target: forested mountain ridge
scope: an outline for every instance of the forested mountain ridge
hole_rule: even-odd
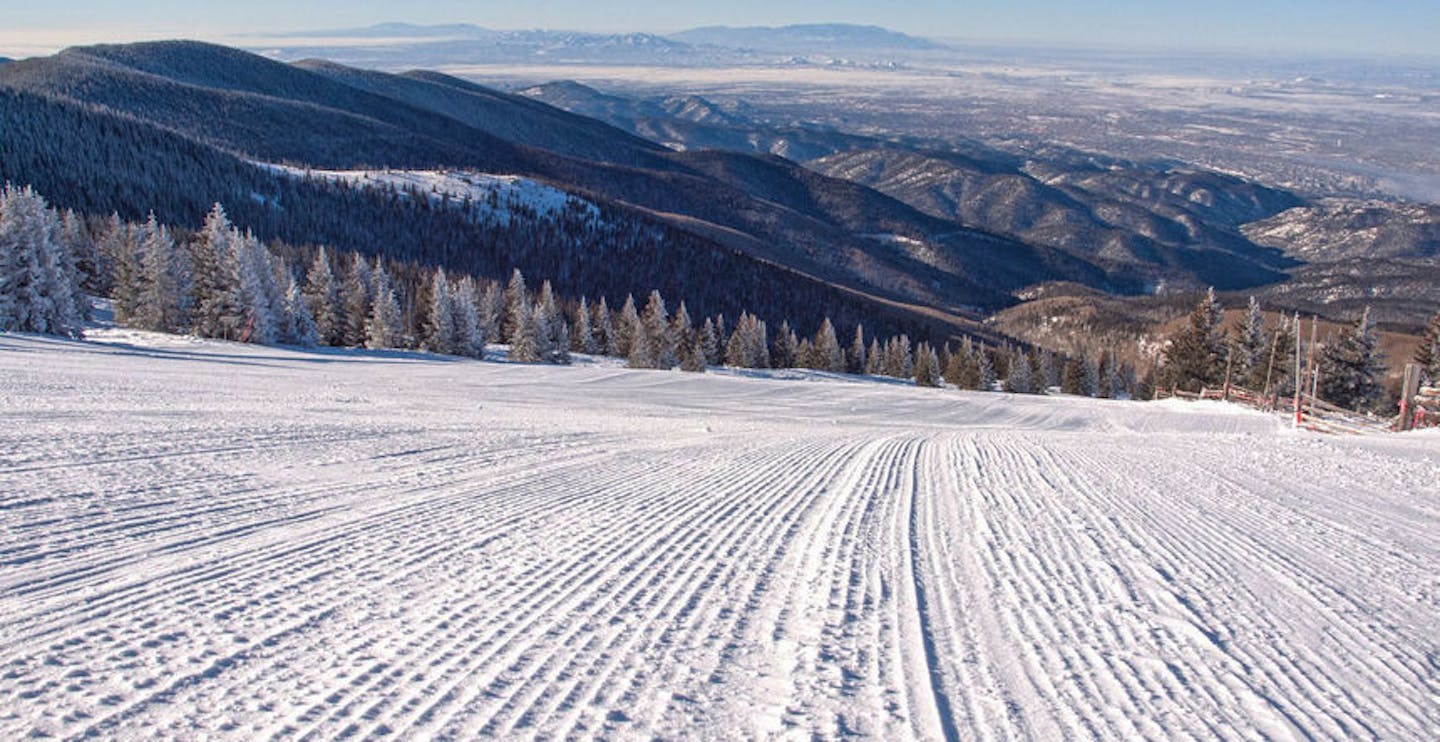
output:
[[[393,77],[317,64],[286,65],[236,50],[194,42],[155,43],[81,48],[5,67],[0,87],[33,92],[50,102],[71,100],[89,115],[120,114],[128,127],[148,124],[209,148],[207,156],[339,169],[368,167],[461,169],[535,177],[614,209],[628,209],[731,253],[741,253],[774,269],[787,270],[892,304],[928,306],[943,313],[1010,304],[1010,292],[1030,283],[1069,276],[1022,244],[939,222],[904,204],[841,180],[815,175],[788,161],[745,162],[743,154],[703,155],[665,152],[621,131],[529,101],[425,72]],[[123,211],[170,197],[100,199],[41,184],[40,179],[84,180],[95,162],[76,159],[38,138],[30,147],[54,150],[45,156],[35,150],[5,165],[5,179],[34,183],[64,207],[85,198],[87,208]],[[290,241],[329,241],[327,233],[303,233],[294,223],[316,219],[307,205],[266,200],[269,214],[261,218],[232,205],[237,224],[259,228],[268,223]],[[602,161],[560,153],[499,137],[556,136],[555,121],[569,127]],[[879,204],[885,207],[873,220],[910,241],[896,241],[854,231],[854,216]],[[720,291],[755,292],[732,275],[706,271],[704,277]],[[122,170],[99,177],[116,179],[116,189],[133,193],[151,190]],[[175,223],[197,223],[204,209],[198,202],[166,218]],[[715,160],[730,162],[723,170],[749,172],[769,181],[713,175]],[[212,165],[180,160],[180,169],[233,168],[237,164]],[[40,173],[19,163],[38,157],[52,173]],[[450,257],[463,251],[461,245],[431,248]],[[804,190],[803,205],[777,195]],[[16,118],[16,139],[35,123]],[[379,94],[375,89],[403,96],[416,104]],[[197,201],[225,200],[211,195],[194,194]],[[699,281],[697,275],[669,279]]]

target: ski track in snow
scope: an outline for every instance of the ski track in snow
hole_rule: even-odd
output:
[[[309,353],[202,342],[101,343],[0,336],[0,737],[365,739],[744,737],[926,739],[1437,739],[1440,729],[1440,439],[1429,434],[1344,440],[1288,431],[1277,419],[1216,404],[1122,403],[945,392],[885,384],[629,371],[607,365],[554,368],[348,352]]]

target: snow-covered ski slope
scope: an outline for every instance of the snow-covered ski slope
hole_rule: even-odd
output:
[[[1341,440],[1290,431],[1275,419],[1210,403],[1115,403],[946,392],[893,385],[632,371],[602,365],[552,368],[348,352],[310,353],[173,339],[126,345],[0,336],[0,737],[313,739],[628,738],[1133,739],[1437,739],[1440,722],[1440,437],[1424,434]]]

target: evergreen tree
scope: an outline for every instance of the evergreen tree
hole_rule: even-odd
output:
[[[1066,360],[1062,374],[1061,387],[1061,393],[1078,396],[1084,396],[1086,389],[1084,364],[1079,357],[1071,357]]]
[[[1037,381],[1043,390],[1047,390],[1052,387],[1061,386],[1061,370],[1053,352],[1048,349],[1041,349],[1038,356],[1037,371]]]
[[[980,382],[979,389],[983,391],[993,391],[998,378],[993,362],[992,353],[982,346],[977,350],[976,357]]]
[[[315,347],[320,339],[317,325],[311,313],[300,285],[293,275],[290,275],[287,287],[285,307],[285,331],[283,342],[303,347]]]
[[[771,358],[773,365],[777,368],[793,368],[799,366],[803,367],[799,353],[799,340],[787,321],[783,321],[776,331],[771,350]]]
[[[640,318],[635,306],[633,295],[627,295],[618,316],[614,322],[612,335],[615,339],[615,354],[620,357],[629,358],[636,330],[640,325]]]
[[[176,333],[188,330],[190,323],[190,276],[188,260],[172,239],[168,230],[160,225],[152,212],[142,230],[140,243],[141,265],[144,277],[134,324],[142,328],[162,332]]]
[[[1385,365],[1367,307],[1360,319],[1344,331],[1332,342],[1327,342],[1322,351],[1320,359],[1319,395],[1322,399],[1346,408],[1358,410],[1374,408],[1383,396],[1382,382],[1385,371]]]
[[[866,364],[864,370],[865,375],[877,376],[884,373],[884,357],[883,352],[877,338],[872,338],[868,347],[866,354]]]
[[[535,306],[534,317],[536,328],[537,348],[542,360],[551,363],[569,364],[570,360],[569,350],[570,346],[569,332],[562,312],[555,298],[551,284],[547,279],[543,284]]]
[[[139,305],[140,290],[142,286],[142,272],[139,261],[139,251],[136,244],[134,230],[116,214],[112,214],[107,227],[101,234],[97,247],[104,260],[112,266],[111,291],[115,321],[123,325],[132,322]]]
[[[1100,370],[1095,360],[1090,357],[1084,357],[1081,362],[1082,368],[1081,383],[1083,396],[1093,397],[1100,396],[1102,383]]]
[[[527,300],[516,305],[514,318],[510,317],[507,304],[507,323],[513,320],[514,333],[510,340],[509,360],[528,363],[539,362],[541,359],[537,328],[533,316],[533,308]]]
[[[77,284],[77,297],[87,293],[102,295],[109,290],[109,268],[99,253],[96,241],[84,219],[68,208],[61,217],[61,243],[69,254],[75,270],[75,280]],[[87,313],[90,309],[89,302],[87,298],[82,309]],[[87,316],[83,319],[91,319]]]
[[[1203,387],[1217,387],[1223,380],[1225,354],[1222,330],[1222,311],[1212,287],[1191,313],[1184,328],[1174,335],[1164,353],[1162,383],[1191,391],[1198,391]]]
[[[705,371],[707,365],[707,361],[703,347],[699,342],[691,342],[685,350],[685,353],[681,360],[681,371],[694,372],[700,373]],[[708,318],[705,322],[709,323]]]
[[[653,344],[652,336],[637,323],[631,335],[630,351],[627,361],[628,367],[638,369],[652,369],[657,368],[656,359],[657,352]]]
[[[478,289],[473,278],[465,276],[452,287],[455,324],[457,332],[457,354],[474,358],[484,358],[485,337],[480,318],[479,306],[477,301]]]
[[[1425,375],[1431,382],[1440,383],[1440,312],[1437,312],[1430,320],[1423,334],[1419,345],[1413,358],[1414,362],[1420,365]]]
[[[237,269],[239,279],[238,294],[243,319],[239,339],[245,342],[260,344],[271,344],[277,341],[283,316],[284,298],[276,280],[276,273],[269,250],[252,234],[247,233],[235,241]]]
[[[505,309],[505,296],[499,284],[492,281],[487,281],[479,305],[479,312],[480,334],[485,342],[502,342],[502,328],[504,323]]]
[[[1031,394],[1036,392],[1033,370],[1029,361],[1024,354],[1016,352],[1010,361],[1005,386],[1007,391],[1019,394]]]
[[[940,385],[940,369],[939,360],[933,348],[928,344],[923,342],[917,347],[913,375],[916,385],[924,387],[935,387]]]
[[[687,307],[682,300],[671,320],[669,328],[669,335],[673,341],[675,354],[680,365],[685,366],[688,360],[697,355],[695,351],[699,340]],[[703,355],[700,355],[702,369],[703,367]],[[685,370],[697,370],[690,368]]]
[[[372,272],[373,280],[373,299],[371,315],[367,324],[366,347],[373,349],[381,349],[402,347],[404,343],[403,317],[389,272],[378,259]]]
[[[514,268],[504,294],[505,307],[502,334],[503,341],[514,344],[516,336],[520,334],[532,320],[532,308],[528,290],[524,276],[519,269]]]
[[[334,276],[327,250],[323,245],[318,251],[307,275],[303,293],[308,308],[315,321],[319,341],[324,344],[334,346],[343,344],[345,331],[342,305],[339,285]]]
[[[593,327],[596,337],[597,346],[603,354],[612,357],[620,357],[617,333],[613,321],[613,316],[605,298],[602,295],[594,310]]]
[[[1238,322],[1233,329],[1230,341],[1231,366],[1230,377],[1233,384],[1243,384],[1248,387],[1247,381],[1255,376],[1258,369],[1263,376],[1264,367],[1268,366],[1267,345],[1267,337],[1263,312],[1260,303],[1253,295],[1248,302],[1246,314]]]
[[[80,337],[82,319],[77,298],[81,293],[72,264],[60,239],[59,218],[33,189],[7,186],[0,193],[0,331],[16,331]]]
[[[585,297],[582,297],[572,324],[571,341],[571,350],[576,352],[594,355],[600,351],[592,326],[592,312]]]
[[[979,363],[972,345],[967,340],[959,352],[952,353],[945,367],[944,378],[946,382],[959,389],[974,390],[980,388],[981,384]]]
[[[652,368],[671,369],[678,363],[675,351],[675,342],[671,335],[668,311],[659,291],[651,291],[641,321],[641,326],[639,330],[648,336]]]
[[[913,360],[911,342],[907,335],[902,334],[891,338],[887,341],[884,352],[883,373],[888,376],[899,379],[906,379],[911,378],[913,371]]]
[[[1264,353],[1264,362],[1256,366],[1249,377],[1247,386],[1262,393],[1277,396],[1293,395],[1294,389],[1294,380],[1296,372],[1294,361],[1296,337],[1293,331],[1294,318],[1283,316],[1277,317],[1273,330],[1267,331],[1268,340]]]
[[[706,365],[720,365],[722,358],[720,339],[715,323],[708,317],[701,328],[699,346]]]
[[[236,268],[234,243],[238,237],[220,204],[216,203],[207,216],[201,230],[191,244],[191,288],[193,312],[192,332],[199,337],[230,339],[236,337],[243,315],[238,293],[239,280]]]
[[[461,355],[462,345],[455,309],[453,292],[443,269],[436,269],[432,275],[430,284],[429,301],[430,306],[422,333],[422,348],[433,353]]]
[[[848,370],[854,374],[862,374],[866,372],[867,356],[864,331],[862,324],[857,324],[852,341],[847,353]]]
[[[352,254],[351,269],[342,288],[342,300],[344,308],[344,318],[343,345],[350,347],[362,347],[366,345],[368,336],[368,325],[373,314],[374,292],[374,277],[366,260],[358,254]]]
[[[829,318],[825,317],[813,341],[817,369],[839,373],[843,373],[845,369],[845,359],[834,328]],[[937,367],[934,374],[937,379],[939,372]]]

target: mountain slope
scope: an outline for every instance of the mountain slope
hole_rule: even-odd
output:
[[[859,50],[893,50],[918,51],[944,48],[934,42],[878,27],[846,24],[798,24],[778,27],[738,27],[716,26],[698,28],[671,34],[670,38],[687,43],[778,52],[813,52],[817,51],[841,53]]]

